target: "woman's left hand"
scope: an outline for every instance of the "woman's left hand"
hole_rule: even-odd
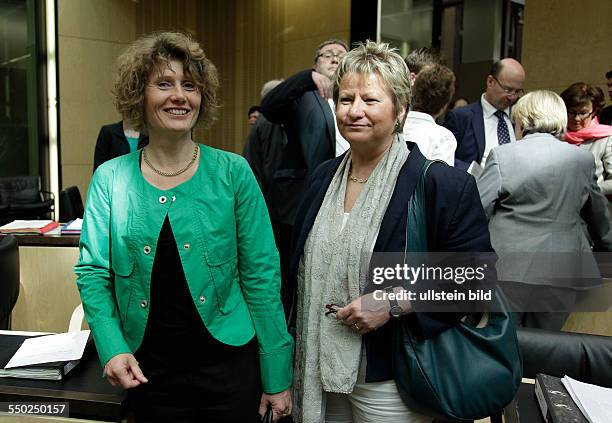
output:
[[[367,294],[356,299],[344,307],[338,309],[336,316],[337,319],[342,321],[342,323],[350,327],[361,334],[365,334],[375,330],[384,325],[390,318],[389,311],[390,307],[388,301],[375,300],[372,294]]]
[[[291,414],[292,408],[291,389],[289,388],[276,394],[269,394],[263,393],[261,399],[259,409],[259,414],[263,417],[266,412],[269,404],[271,406],[273,413],[273,422],[277,422],[280,418],[285,417]]]

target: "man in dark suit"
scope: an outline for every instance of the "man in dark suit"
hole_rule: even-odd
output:
[[[509,116],[510,108],[518,99],[523,92],[522,88],[525,77],[525,73],[521,64],[513,59],[507,58],[494,63],[490,73],[486,79],[486,90],[479,101],[472,103],[467,106],[449,111],[444,124],[454,135],[457,141],[457,148],[455,154],[455,166],[467,171],[473,161],[483,166],[491,149],[499,145],[515,141],[514,131]]]
[[[332,79],[342,57],[349,50],[344,40],[331,39],[323,42],[317,48],[312,69],[304,70],[290,77],[273,89],[262,98],[261,107],[263,117],[274,124],[283,125],[287,140],[281,154],[280,162],[274,171],[273,177],[266,188],[266,197],[281,261],[282,283],[281,291],[283,304],[287,314],[291,306],[294,286],[287,285],[288,266],[290,255],[290,241],[296,214],[302,198],[305,180],[320,164],[341,154],[348,149],[349,145],[339,134],[335,120],[335,107],[331,99]]]
[[[262,99],[261,107],[264,117],[274,123],[283,125],[287,136],[287,144],[283,152],[280,164],[275,173],[270,189],[271,204],[276,210],[281,222],[288,225],[293,225],[297,208],[302,196],[304,179],[321,163],[332,158],[348,149],[348,142],[344,148],[337,147],[338,140],[334,111],[330,104],[332,79],[341,58],[348,50],[346,43],[341,40],[332,39],[322,42],[317,49],[312,69],[304,70],[290,77],[271,91]]]

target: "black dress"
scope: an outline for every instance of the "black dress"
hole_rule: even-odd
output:
[[[234,347],[221,343],[209,333],[199,316],[186,281],[175,239],[167,216],[160,232],[151,277],[150,300],[150,311],[143,341],[135,355],[144,374],[149,382],[129,391],[131,407],[138,422],[259,422],[258,409],[262,391],[260,377],[257,342],[254,338],[244,346]]]

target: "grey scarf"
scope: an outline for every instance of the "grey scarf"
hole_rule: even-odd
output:
[[[355,385],[360,362],[362,340],[360,334],[330,316],[325,316],[325,304],[333,303],[345,305],[360,297],[366,285],[366,277],[373,246],[386,210],[393,192],[398,175],[409,154],[406,144],[401,137],[395,136],[389,150],[376,166],[355,202],[346,225],[342,230],[346,188],[351,161],[351,151],[348,152],[334,175],[306,242],[298,276],[297,346],[295,372],[296,409],[294,415],[301,423],[320,423],[323,419],[323,392],[351,393]]]

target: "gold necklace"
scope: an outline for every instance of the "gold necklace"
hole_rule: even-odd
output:
[[[365,184],[368,180],[370,178],[358,178],[351,175],[351,171],[350,170],[348,175],[350,180],[357,183],[361,184]]]
[[[143,158],[148,167],[156,173],[162,176],[167,177],[174,177],[179,175],[183,173],[189,169],[195,162],[197,158],[198,152],[198,146],[196,143],[194,146],[194,151],[193,156],[189,163],[188,162],[186,166],[179,170],[174,172],[164,172],[154,167],[148,159],[146,152],[147,148],[145,147],[142,154]]]

